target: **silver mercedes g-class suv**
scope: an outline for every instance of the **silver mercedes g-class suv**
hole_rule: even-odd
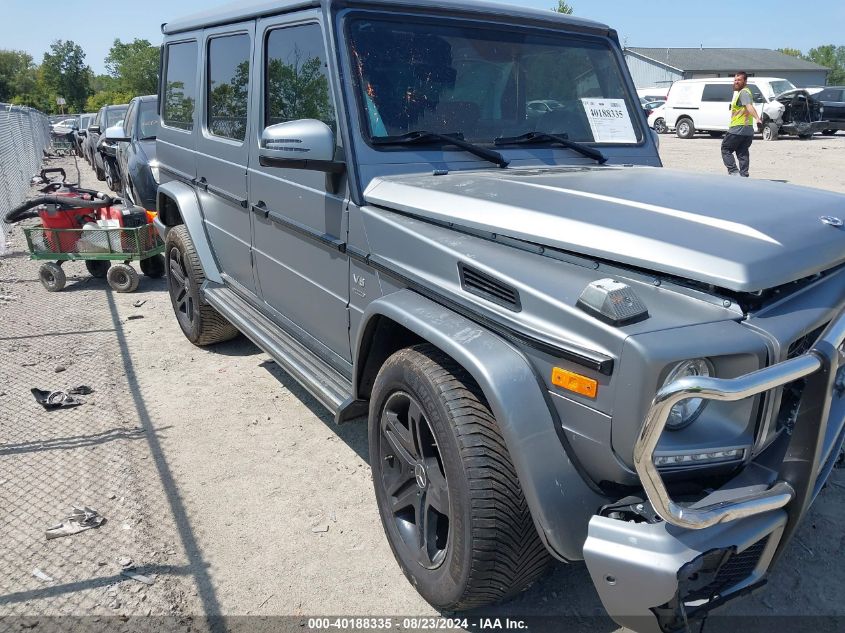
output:
[[[785,184],[664,170],[638,101],[615,31],[601,23],[540,11],[460,0],[276,0],[248,8],[223,9],[164,25],[160,98],[158,228],[165,237],[172,307],[187,338],[201,346],[244,334],[269,354],[342,421],[368,417],[370,462],[383,529],[401,568],[423,597],[441,610],[469,609],[512,596],[538,578],[551,560],[585,562],[606,609],[618,623],[642,631],[682,631],[694,617],[761,586],[831,471],[842,445],[845,419],[845,196]]]

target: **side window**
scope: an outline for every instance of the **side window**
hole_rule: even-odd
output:
[[[124,119],[124,128],[127,137],[132,138],[134,132],[138,102],[134,101],[130,106],[128,110]]]
[[[748,84],[748,87],[751,91],[753,99],[753,103],[766,103],[766,100],[761,91],[756,85],[752,84]]]
[[[166,51],[166,75],[164,91],[164,101],[162,111],[162,119],[165,125],[189,131],[193,130],[196,98],[197,42],[193,41],[168,45]]]
[[[845,91],[837,89],[830,88],[826,88],[817,95],[816,94],[816,98],[821,101],[829,101],[838,102],[843,101],[843,95],[845,95]]]
[[[702,94],[702,102],[715,102],[728,103],[732,100],[733,90],[732,85],[728,84],[705,84]]]
[[[335,131],[335,114],[330,94],[322,32],[320,26],[316,23],[277,29],[270,32],[266,42],[265,107],[265,126],[288,121],[309,118],[321,120]]]
[[[251,43],[248,34],[210,38],[208,46],[207,126],[210,133],[217,136],[243,141],[246,133]]]

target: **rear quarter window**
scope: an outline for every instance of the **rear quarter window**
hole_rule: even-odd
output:
[[[702,102],[721,102],[726,103],[731,102],[733,94],[733,87],[729,84],[705,84],[702,94]]]
[[[187,131],[192,131],[194,126],[196,97],[197,53],[197,45],[196,41],[167,44],[165,56],[166,63],[165,70],[164,100],[162,110],[162,120],[165,125]]]

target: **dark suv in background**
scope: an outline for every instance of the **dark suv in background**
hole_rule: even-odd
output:
[[[103,106],[98,112],[93,123],[89,126],[85,146],[85,153],[89,162],[95,170],[98,179],[102,181],[106,180],[105,167],[104,161],[99,149],[99,142],[106,129],[120,122],[126,114],[128,108],[128,104],[114,105]]]
[[[87,129],[96,116],[96,113],[82,113],[79,118],[79,122],[77,127],[73,133],[73,140],[77,156],[84,157],[84,145],[87,134]]]
[[[149,210],[156,211],[156,198],[159,179],[158,163],[156,159],[156,139],[159,122],[157,94],[134,98],[130,103],[124,122],[123,129],[125,134],[123,138],[115,139],[118,143],[116,156],[120,180],[119,188],[126,199]]]
[[[839,130],[845,130],[845,86],[827,86],[815,97],[821,102],[824,109],[823,118],[829,122],[829,127],[821,132],[825,135],[834,135]]]

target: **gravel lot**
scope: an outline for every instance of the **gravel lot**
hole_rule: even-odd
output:
[[[379,524],[368,465],[366,427],[357,423],[336,427],[326,411],[262,352],[242,338],[207,350],[194,347],[183,337],[173,316],[163,280],[143,279],[136,294],[113,294],[102,280],[89,279],[81,262],[66,265],[70,282],[63,293],[46,294],[37,279],[38,263],[27,260],[20,231],[14,231],[12,252],[0,260],[0,501],[7,517],[0,524],[0,616],[11,616],[12,628],[46,627],[49,615],[131,616],[168,615],[168,626],[196,630],[205,616],[296,616],[271,623],[303,626],[308,615],[436,615],[407,582],[394,561]],[[754,616],[742,626],[764,623],[769,630],[786,630],[786,620],[766,616],[802,616],[789,622],[789,630],[826,628],[808,615],[845,615],[842,602],[845,501],[845,477],[840,469],[821,495],[765,591],[732,607],[730,613]],[[484,613],[500,616],[566,616],[551,629],[614,631],[617,627],[606,617],[583,564],[559,565],[537,585],[512,602]],[[777,179],[845,192],[845,134],[835,137],[753,143],[751,177]],[[718,140],[704,137],[686,141],[664,134],[661,153],[666,167],[722,173]],[[96,508],[109,520],[102,528],[46,542],[43,531],[79,502]],[[34,403],[29,388],[53,389],[87,383],[96,390],[80,408],[47,413]],[[125,557],[156,582],[148,586],[120,575]],[[707,630],[734,630],[735,623],[714,618]],[[54,579],[49,583],[32,576],[36,567]],[[96,183],[83,161],[84,185]]]

